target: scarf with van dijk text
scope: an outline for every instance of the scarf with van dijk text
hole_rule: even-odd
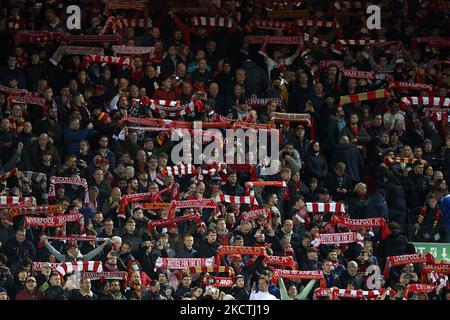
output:
[[[103,272],[103,268],[102,263],[101,261],[75,261],[73,262],[67,262],[61,263],[56,267],[55,271],[60,274],[61,278],[62,277],[67,274],[69,274],[75,272],[87,271],[88,272]]]
[[[401,97],[400,108],[403,112],[404,111],[410,106],[422,105],[428,107],[436,107],[440,106],[441,107],[446,108],[450,107],[450,98],[430,97],[409,96],[409,97]]]
[[[133,62],[131,58],[127,57],[122,57],[103,55],[86,55],[83,60],[82,65],[83,68],[88,68],[88,66],[92,63],[102,63],[120,65],[134,69],[135,67]]]
[[[410,264],[424,263],[429,264],[435,264],[434,256],[429,253],[424,254],[408,254],[395,256],[391,256],[387,257],[385,267],[383,273],[386,279],[389,278],[390,270],[393,267]]]
[[[371,91],[355,94],[349,95],[345,95],[340,97],[339,105],[342,106],[346,104],[353,103],[357,103],[363,101],[379,99],[386,98],[390,98],[390,93],[385,89],[380,89],[378,90]]]
[[[85,202],[86,207],[90,207],[89,197],[88,186],[86,179],[82,178],[68,177],[60,177],[52,176],[50,179],[50,183],[48,195],[49,199],[55,199],[56,197],[56,193],[55,184],[66,184],[78,186],[82,186],[85,190],[84,202]]]
[[[165,270],[170,269],[179,270],[183,270],[187,268],[198,267],[206,267],[214,265],[214,258],[164,258],[158,257],[158,258],[155,264],[155,270],[160,269]]]
[[[222,260],[225,255],[238,255],[261,256],[267,257],[268,256],[265,247],[261,247],[239,246],[222,246],[217,249],[215,259],[216,265],[220,265]]]
[[[104,55],[104,49],[99,47],[93,47],[73,46],[60,46],[54,53],[52,57],[48,60],[55,66],[56,66],[58,65],[62,59],[64,55]]]
[[[384,218],[379,218],[357,219],[353,219],[347,218],[340,216],[335,215],[329,223],[328,225],[333,228],[337,225],[341,225],[350,228],[349,229],[362,227],[366,228],[370,228],[381,227],[381,239],[384,239],[390,235],[391,233]]]

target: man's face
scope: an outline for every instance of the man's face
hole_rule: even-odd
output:
[[[61,285],[61,280],[59,276],[60,275],[55,275],[50,278],[50,282],[51,286],[57,286]]]
[[[100,147],[106,149],[108,146],[108,139],[107,137],[103,137],[99,140],[100,146]]]
[[[165,284],[167,280],[167,276],[166,278],[165,274],[161,273],[158,276],[158,280],[160,284]]]
[[[232,174],[228,176],[228,182],[233,185],[236,184],[237,180],[237,176],[236,174]]]
[[[191,278],[189,277],[183,277],[182,282],[183,286],[187,288],[188,287],[190,287],[191,283]]]
[[[184,243],[187,248],[190,249],[192,248],[194,241],[193,237],[187,237],[184,239]]]
[[[120,292],[120,283],[117,281],[113,281],[110,286],[110,291],[111,293],[116,294]]]
[[[268,285],[267,281],[263,280],[265,279],[260,279],[258,282],[259,290],[262,292],[267,292],[268,290]]]
[[[20,243],[23,243],[25,241],[26,235],[24,231],[17,231],[16,234],[16,241]]]
[[[8,66],[10,69],[14,69],[16,66],[17,62],[17,58],[12,56],[8,58],[7,61]]]
[[[331,261],[335,262],[339,261],[337,259],[337,253],[336,251],[332,251],[328,254],[330,255],[328,256]]]
[[[209,92],[211,96],[217,96],[217,95],[219,91],[219,87],[217,83],[211,83],[210,87],[209,88]]]
[[[423,175],[423,170],[424,170],[422,165],[415,165],[414,168],[414,173],[417,175]]]
[[[131,223],[127,223],[126,226],[126,231],[131,234],[132,233],[135,231],[136,225],[134,222],[129,222]]]
[[[91,283],[90,279],[83,279],[80,283],[80,287],[82,290],[89,291],[91,290]]]
[[[285,221],[283,225],[284,229],[288,232],[291,232],[293,228],[293,222],[290,220],[285,220]]]
[[[331,262],[329,261],[327,261],[322,264],[322,268],[325,273],[329,273],[331,270]]]
[[[355,276],[356,276],[358,269],[359,268],[355,265],[353,264],[349,264],[351,265],[348,265],[347,270],[350,276],[354,277]]]
[[[97,170],[94,174],[94,178],[98,184],[99,183],[103,181],[103,179],[104,175],[102,170]]]
[[[100,213],[96,213],[94,217],[94,221],[97,225],[98,224],[102,223],[103,219],[103,215]]]
[[[207,241],[211,244],[215,242],[217,238],[217,234],[212,232],[210,233],[209,233],[207,237]]]
[[[354,114],[352,115],[351,115],[350,119],[350,123],[353,125],[357,124],[359,119],[358,120],[358,116]]]

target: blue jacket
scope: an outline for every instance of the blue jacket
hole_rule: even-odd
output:
[[[64,140],[68,154],[75,154],[79,153],[80,143],[81,140],[86,139],[90,137],[92,133],[92,129],[87,128],[87,127],[82,130],[77,131],[68,127],[64,127]]]

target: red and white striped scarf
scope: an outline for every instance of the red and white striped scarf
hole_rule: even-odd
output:
[[[137,47],[113,45],[112,48],[113,52],[117,54],[134,55],[142,55],[147,54],[154,55],[154,47]]]
[[[45,99],[41,97],[39,93],[37,92],[32,92],[28,91],[25,89],[15,89],[8,87],[0,85],[0,92],[6,93],[9,97],[10,98],[8,98],[10,102],[21,103],[28,103],[43,106],[45,103]]]
[[[193,17],[192,20],[194,26],[202,26],[215,27],[219,27],[232,28],[233,26],[233,19],[229,18],[225,18],[221,17],[217,18],[213,17],[208,17],[203,16],[199,17]]]
[[[59,64],[62,59],[64,55],[104,55],[104,49],[99,47],[93,47],[73,46],[60,46],[54,53],[52,57],[48,60],[55,66]]]
[[[450,107],[450,98],[430,97],[425,97],[411,96],[409,97],[402,97],[401,100],[400,106],[401,110],[405,111],[409,106],[414,106],[418,105],[431,106],[435,107],[440,106],[446,108]]]
[[[122,196],[120,200],[118,211],[118,217],[121,218],[125,219],[126,218],[125,211],[126,206],[131,202],[137,202],[141,201],[150,200],[155,196],[152,192],[148,192],[146,193],[142,193],[130,194]]]
[[[363,101],[372,100],[376,99],[389,98],[390,97],[390,93],[385,89],[381,89],[377,90],[356,94],[341,96],[340,98],[339,105],[342,106],[349,103],[355,103]]]
[[[109,240],[109,238],[100,238],[93,236],[48,236],[50,237],[46,237],[51,240],[70,241],[101,241],[101,242]]]
[[[103,272],[102,262],[100,261],[76,261],[72,262],[68,262],[60,263],[56,268],[56,272],[57,272],[62,276],[63,276],[69,273],[85,271],[94,272]]]
[[[74,43],[108,43],[109,45],[116,44],[121,44],[122,42],[122,37],[123,36],[114,34],[115,35],[107,35],[103,34],[95,35],[72,35],[68,34],[64,36],[64,41],[71,44]]]
[[[299,36],[248,36],[246,39],[248,40],[250,44],[264,43],[264,42],[268,44],[273,44],[280,45],[278,44],[287,45],[303,45],[303,37]]]
[[[270,216],[270,212],[271,213],[269,208],[263,208],[261,209],[248,211],[242,213],[241,218],[242,221],[253,221],[259,217],[261,215],[265,215],[268,217]]]
[[[339,22],[336,20],[330,21],[315,19],[302,18],[304,19],[301,19],[297,20],[297,26],[300,27],[308,27],[319,28],[317,27],[324,28],[334,28],[339,37],[343,36],[342,35],[342,31]]]
[[[351,219],[340,216],[335,215],[332,219],[328,225],[332,228],[337,225],[341,225],[345,226],[349,228],[353,228],[362,227],[366,228],[381,227],[381,238],[384,239],[391,233],[388,227],[384,218],[380,218],[358,219]]]
[[[371,4],[370,2],[354,1],[334,1],[334,5],[333,3],[334,8],[339,9],[337,10],[354,9],[364,9]]]
[[[16,34],[16,44],[21,44],[19,43],[28,44],[33,44],[44,43],[48,41],[57,40],[61,38],[63,34],[56,32],[43,31],[25,30],[18,30]]]
[[[351,78],[364,79],[371,80],[375,79],[375,76],[374,71],[364,71],[348,69],[341,70],[343,76]]]
[[[441,121],[445,122],[449,122],[448,112],[446,111],[432,111],[431,114],[431,120],[435,123]]]
[[[206,267],[214,265],[214,258],[164,258],[158,257],[158,258],[155,264],[155,270],[158,269],[166,270],[169,269],[179,270],[183,270],[187,268],[198,267]]]
[[[152,20],[149,18],[140,18],[142,19],[136,18],[133,18],[129,19],[122,19],[122,22],[125,27],[145,28],[151,28],[152,26]]]
[[[311,202],[307,202],[306,204],[308,212],[322,212],[326,213],[333,212],[339,213],[341,212],[345,213],[345,205],[342,203],[337,203],[335,202],[329,203]]]
[[[172,109],[166,108],[165,109],[161,107],[155,103],[152,103],[148,105],[156,114],[159,114],[163,112],[169,117],[176,117],[178,118],[189,114],[196,113],[200,113],[204,107],[204,103],[202,101],[198,100],[194,100],[184,105],[175,107],[172,107]],[[158,101],[162,102],[165,100],[160,100]]]
[[[31,104],[35,105],[44,106],[46,101],[45,102],[45,98],[27,95],[26,95],[24,96],[11,96],[7,99],[12,103]]]
[[[386,43],[386,40],[377,40],[369,39],[371,40],[347,39],[339,39],[338,38],[336,47],[340,49],[343,46],[341,45],[350,46],[367,46],[378,45]]]
[[[142,11],[146,12],[147,8],[146,5],[147,1],[139,1],[139,0],[131,2],[126,1],[114,0],[108,0],[107,2],[106,0],[105,15],[107,16],[111,16],[112,10],[133,10]]]
[[[119,65],[125,66],[134,69],[134,64],[130,57],[125,57],[109,56],[101,55],[88,55],[84,57],[82,64],[83,67],[86,68],[92,63],[103,63]]]
[[[255,28],[269,30],[285,30],[289,28],[291,24],[290,22],[277,20],[269,19],[271,20],[265,19],[258,19],[254,18],[256,19],[252,19],[246,24],[245,29],[248,33],[255,29]]]
[[[36,199],[33,197],[27,197],[7,196],[0,196],[0,209],[10,208],[13,206],[35,206],[36,204]]]
[[[13,220],[13,218],[17,216],[28,215],[33,215],[48,214],[50,213],[51,215],[56,214],[63,214],[64,212],[61,207],[62,206],[56,205],[46,205],[42,206],[35,206],[17,207],[13,207],[11,208],[6,216],[6,220],[12,224]]]
[[[255,197],[253,196],[236,196],[220,194],[216,196],[215,201],[236,204],[241,204],[254,205],[258,205],[258,203]]]
[[[389,278],[390,270],[392,267],[410,264],[411,262],[412,264],[421,263],[434,264],[435,262],[433,255],[429,253],[425,253],[427,254],[408,254],[404,255],[392,256],[387,257],[384,271],[383,271],[385,278]]]
[[[321,287],[326,287],[323,271],[321,270],[302,271],[298,270],[273,269],[272,272],[272,279],[276,281],[279,278],[283,278],[293,280],[320,280]]]
[[[82,178],[60,177],[56,177],[54,176],[50,178],[50,183],[48,195],[49,199],[55,199],[56,195],[55,186],[55,184],[67,184],[81,186],[85,189],[85,195],[84,200],[86,207],[90,206],[89,198],[88,185],[86,179]]]
[[[340,49],[336,46],[333,44],[331,44],[326,41],[314,36],[309,35],[311,34],[305,33],[300,33],[302,38],[305,44],[306,43],[313,44],[323,48],[330,49],[339,54],[341,54]]]
[[[146,118],[125,117],[120,120],[120,125],[123,125],[124,122],[128,122],[147,126],[163,128],[171,129],[173,128],[182,129],[186,129],[190,128],[191,124],[191,122],[185,121],[180,121],[169,119]]]
[[[44,263],[48,263],[50,262],[38,262],[34,261],[32,267],[33,271],[39,272],[42,270],[42,266]],[[50,263],[50,264],[51,269],[55,269],[61,264],[59,263]]]
[[[314,301],[321,297],[327,297],[332,292],[332,299],[337,301],[337,298],[347,298],[364,299],[368,299],[373,300],[378,298],[383,295],[386,291],[386,289],[382,288],[383,289],[365,291],[360,289],[359,290],[341,289],[336,287],[331,288],[323,289],[318,288],[314,294]],[[395,291],[392,290],[390,294],[391,297],[395,296]]]

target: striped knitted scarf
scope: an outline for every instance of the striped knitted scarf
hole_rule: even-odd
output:
[[[125,57],[109,56],[101,55],[86,55],[83,60],[82,65],[83,68],[88,68],[88,66],[92,63],[102,63],[120,65],[128,67],[132,69],[135,69],[134,64],[130,57]]]
[[[367,228],[381,227],[381,238],[384,239],[391,233],[388,227],[384,218],[380,218],[358,219],[351,219],[340,216],[335,215],[329,223],[330,228],[334,228],[337,225],[341,225],[347,227],[351,229],[356,228],[362,227]]]
[[[123,117],[125,118],[122,118],[119,124],[122,125],[126,122],[138,124],[148,126],[163,128],[171,129],[174,128],[186,129],[190,128],[191,124],[191,122],[185,121],[180,121],[168,119],[146,118],[145,118]]]
[[[390,270],[393,267],[414,263],[412,264],[421,263],[434,264],[435,262],[433,255],[429,253],[425,254],[410,254],[395,256],[389,256],[386,260],[385,268],[383,272],[386,279],[389,278]]]
[[[139,47],[123,46],[113,45],[112,48],[113,52],[117,54],[134,55],[141,55],[148,54],[153,55],[154,53],[154,47]]]
[[[422,283],[426,283],[427,281],[427,274],[430,274],[430,279],[433,285],[435,281],[436,282],[437,279],[436,274],[437,276],[446,275],[450,275],[450,264],[440,263],[438,264],[426,264],[422,270],[421,273],[421,279]],[[434,275],[434,279],[431,279],[431,274],[433,273]]]
[[[90,207],[88,188],[88,185],[86,179],[82,178],[60,177],[56,177],[54,176],[50,178],[50,183],[48,195],[49,200],[51,199],[55,199],[56,197],[55,184],[67,184],[81,186],[85,189],[85,195],[84,200],[86,207]]]
[[[0,196],[0,209],[8,209],[12,207],[26,207],[35,206],[36,204],[36,199],[33,197],[27,197],[7,196]]]
[[[185,273],[187,274],[204,273],[228,273],[229,275],[233,275],[234,273],[234,269],[229,266],[219,266],[216,265],[212,266],[208,266],[192,267],[185,269]]]
[[[55,66],[56,66],[58,65],[62,59],[64,55],[104,55],[104,49],[99,47],[93,47],[73,46],[60,46],[54,53],[52,57],[48,60]]]
[[[178,118],[187,115],[195,113],[199,113],[203,111],[204,103],[199,100],[195,100],[181,106],[174,106],[170,108],[165,108],[160,106],[164,106],[153,103],[147,106],[158,115],[163,112],[169,117],[174,117]],[[158,103],[165,103],[164,100],[157,100]]]
[[[345,205],[342,203],[337,203],[335,202],[329,203],[311,202],[307,202],[306,204],[308,212],[322,212],[327,213],[334,212],[338,213],[342,212],[345,213]]]
[[[249,205],[256,206],[259,204],[254,196],[235,196],[220,194],[215,199],[215,201],[219,202],[223,202],[235,204],[245,204]]]
[[[50,237],[46,237],[51,240],[68,241],[100,241],[102,242],[110,240],[110,238],[100,238],[93,236],[48,236]]]
[[[397,163],[409,165],[413,165],[415,161],[417,161],[418,160],[414,158],[400,157],[385,157],[383,161],[384,164],[389,165],[393,163]],[[421,160],[421,163],[424,164],[427,162],[425,160]]]
[[[103,272],[102,262],[100,261],[76,261],[72,262],[68,262],[60,263],[56,268],[56,272],[58,272],[59,273],[61,277],[69,273],[85,271],[92,272]]]
[[[305,43],[316,45],[324,49],[329,49],[333,50],[336,54],[341,54],[340,48],[321,39],[317,37],[311,35],[307,33],[300,33],[301,37]]]
[[[444,110],[440,111],[432,111],[431,114],[431,120],[435,123],[440,122],[438,121],[449,122],[448,111]]]
[[[340,98],[339,105],[342,106],[349,103],[354,103],[368,100],[372,100],[386,98],[390,98],[390,93],[385,89],[378,89],[380,90],[376,90],[362,93],[349,95],[341,96]]]
[[[323,289],[319,288],[315,290],[313,299],[316,300],[321,297],[327,297],[331,292],[332,296],[332,300],[336,300],[339,298],[348,298],[368,300],[376,300],[386,292],[386,289],[382,288],[383,289],[365,291],[360,289],[359,290],[341,289],[336,287],[331,288]],[[392,289],[389,297],[394,297],[396,293]]]
[[[214,258],[164,258],[158,257],[158,258],[155,264],[155,270],[160,269],[165,270],[170,269],[179,270],[183,270],[187,268],[198,267],[206,267],[214,265]]]
[[[436,107],[438,106],[446,108],[450,107],[450,98],[430,97],[425,97],[412,96],[408,97],[402,97],[401,99],[400,106],[401,110],[405,111],[409,106],[413,106],[420,105],[431,107],[430,106]]]
[[[371,4],[369,2],[357,1],[334,1],[334,5],[333,3],[334,8],[338,9],[338,10],[357,9],[364,9]]]
[[[299,122],[304,123],[308,126],[311,126],[311,122],[312,120],[310,114],[303,114],[291,113],[273,112],[271,115],[271,121],[278,122]]]
[[[225,164],[214,164],[209,167],[209,169],[195,168],[194,165],[188,164],[173,166],[169,166],[161,168],[160,172],[163,177],[170,176],[177,176],[188,175],[192,174],[213,175],[224,171],[226,168]]]
[[[219,27],[232,28],[233,26],[233,19],[220,17],[219,18],[211,17],[199,16],[201,17],[194,17],[192,18],[192,22],[194,26],[200,26],[215,27]]]

